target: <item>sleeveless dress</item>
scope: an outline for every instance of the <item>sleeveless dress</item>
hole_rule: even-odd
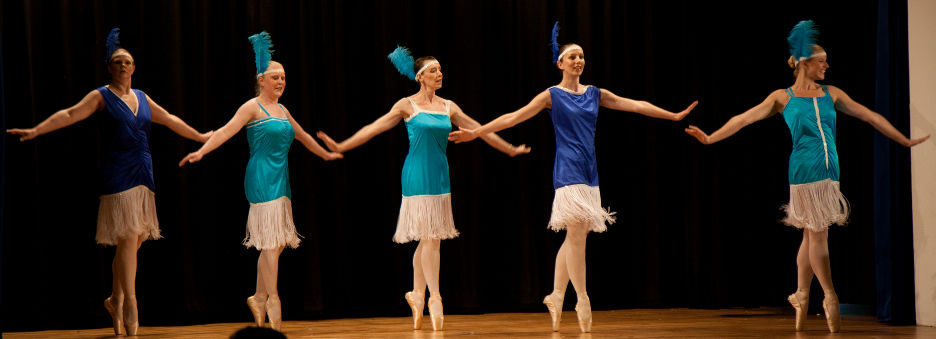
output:
[[[605,223],[615,223],[613,212],[602,207],[601,203],[594,143],[594,136],[600,101],[600,89],[589,85],[584,93],[577,94],[557,85],[548,89],[551,99],[550,115],[553,123],[556,139],[556,151],[553,176],[555,194],[549,228],[558,231],[564,229],[571,223],[585,223],[590,231],[603,232],[607,230]]]
[[[247,224],[247,233],[243,243],[247,247],[254,247],[259,250],[276,248],[284,246],[296,248],[300,242],[293,220],[288,168],[288,155],[295,133],[288,119],[271,116],[258,101],[258,105],[268,117],[250,122],[246,126],[247,138],[250,150],[250,158],[247,165],[244,184],[246,197],[250,205]],[[284,108],[280,105],[281,112],[286,115]]]
[[[156,212],[152,160],[149,148],[149,138],[151,126],[151,114],[145,93],[139,90],[131,89],[139,104],[135,115],[131,108],[105,85],[97,89],[105,101],[103,124],[104,158],[101,173],[101,192],[97,223],[96,243],[117,246],[118,239],[127,237],[145,235],[146,239],[157,239],[161,238]]]
[[[445,112],[439,112],[423,110],[410,98],[414,114],[404,120],[409,140],[409,150],[405,160],[401,176],[402,192],[402,200],[396,232],[393,237],[393,241],[400,243],[424,239],[450,239],[459,235],[454,225],[452,213],[449,168],[446,155],[448,135],[452,128],[450,117],[450,101],[445,101]]]
[[[793,145],[789,163],[790,202],[784,206],[787,216],[783,219],[783,223],[799,228],[807,228],[817,232],[825,230],[832,224],[844,225],[847,221],[849,210],[848,202],[840,191],[839,178],[839,164],[835,141],[836,115],[834,104],[827,87],[823,85],[824,97],[795,97],[791,88],[785,89],[790,99],[782,111],[782,115],[791,133]]]

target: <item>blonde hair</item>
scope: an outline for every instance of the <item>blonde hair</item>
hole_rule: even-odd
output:
[[[790,56],[787,61],[788,65],[792,70],[793,68],[793,76],[796,77],[798,73],[799,69],[799,64],[795,61],[798,61],[792,56]],[[820,45],[814,44],[811,49],[811,52],[814,54],[821,51],[825,51],[824,50]]]

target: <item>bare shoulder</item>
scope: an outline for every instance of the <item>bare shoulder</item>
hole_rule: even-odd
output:
[[[413,114],[413,109],[409,97],[405,97],[400,99],[395,103],[391,109],[391,111],[401,116],[402,117],[406,117]]]
[[[250,120],[254,120],[259,119],[261,115],[266,116],[261,113],[258,103],[256,102],[256,98],[252,98],[247,101],[239,107],[235,115],[244,116]]]

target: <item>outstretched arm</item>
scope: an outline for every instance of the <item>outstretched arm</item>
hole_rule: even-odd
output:
[[[722,127],[710,135],[705,134],[698,127],[691,125],[684,131],[694,137],[704,144],[711,144],[722,140],[734,134],[744,127],[753,123],[764,119],[771,116],[779,111],[780,104],[785,101],[787,94],[782,90],[777,90],[770,94],[763,102],[741,114],[734,116]]]
[[[58,111],[39,124],[32,128],[22,129],[8,129],[7,133],[20,136],[20,141],[25,141],[33,139],[36,137],[73,124],[86,118],[102,107],[104,103],[103,98],[97,90],[94,90],[89,93],[78,103],[71,107]]]
[[[658,107],[646,101],[641,101],[620,97],[605,89],[601,89],[601,106],[615,110],[633,112],[654,118],[676,121],[681,120],[693,110],[699,101],[695,101],[684,110],[678,113],[673,113]]]
[[[499,131],[514,126],[519,123],[527,120],[534,116],[550,105],[550,96],[548,91],[544,91],[539,94],[528,104],[517,111],[505,114],[478,128],[474,129],[466,129],[460,126],[460,130],[451,132],[448,139],[458,143],[470,141],[482,135]]]
[[[203,156],[213,151],[227,141],[248,123],[253,118],[255,111],[252,105],[248,105],[254,101],[250,100],[239,108],[232,119],[221,128],[215,131],[204,144],[200,149],[189,154],[180,161],[179,166],[200,161]]]
[[[287,109],[285,111],[289,121],[295,132],[295,139],[300,141],[307,149],[324,160],[327,161],[343,158],[341,153],[327,151],[315,141],[309,133],[305,132],[300,125],[296,122]]]
[[[201,133],[188,125],[181,119],[176,116],[171,114],[156,103],[147,94],[146,98],[151,112],[153,122],[162,125],[166,126],[171,130],[177,134],[188,139],[204,143],[208,140],[213,132]]]
[[[844,113],[857,118],[872,125],[877,130],[889,138],[906,147],[912,147],[927,140],[930,135],[915,139],[909,139],[900,132],[888,121],[882,116],[850,98],[845,92],[838,88],[833,86],[829,86],[830,93],[835,101],[836,108]]]
[[[397,125],[403,118],[405,114],[404,106],[405,99],[401,99],[392,107],[390,111],[373,122],[365,126],[358,131],[351,137],[339,143],[335,141],[322,131],[318,131],[317,135],[332,152],[344,153],[365,143],[377,135],[384,132]]]
[[[512,157],[521,154],[525,154],[530,152],[530,148],[525,145],[514,146],[501,138],[494,133],[489,133],[480,136],[484,141],[494,148]],[[482,126],[481,125],[462,111],[453,101],[452,104],[452,122],[460,128],[471,129],[476,129]]]

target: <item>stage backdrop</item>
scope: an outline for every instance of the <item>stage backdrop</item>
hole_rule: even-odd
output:
[[[104,38],[112,27],[122,28],[121,40],[137,60],[133,86],[200,131],[220,128],[253,93],[254,63],[247,37],[264,29],[272,34],[276,59],[285,65],[289,83],[281,100],[307,132],[322,130],[341,140],[385,113],[399,98],[416,93],[419,85],[398,75],[385,56],[398,45],[409,46],[416,56],[433,55],[440,60],[446,83],[438,93],[482,123],[517,109],[560,79],[547,44],[553,21],[561,22],[560,42],[577,42],[585,49],[587,65],[582,81],[677,112],[699,99],[699,107],[681,123],[602,109],[595,137],[603,203],[617,213],[618,222],[588,240],[588,288],[593,308],[682,307],[708,308],[782,306],[796,287],[795,256],[802,232],[778,223],[788,197],[787,160],[791,149],[789,131],[779,116],[757,123],[718,145],[702,146],[682,131],[690,123],[712,132],[730,118],[761,102],[770,92],[793,84],[785,38],[790,28],[803,18],[817,21],[831,65],[825,83],[837,86],[868,107],[877,105],[879,20],[877,0],[817,2],[805,6],[685,1],[385,1],[222,1],[0,1],[4,118],[7,127],[30,127],[109,81],[104,61]],[[5,136],[2,179],[2,330],[109,327],[110,321],[101,303],[110,294],[112,248],[94,245],[101,157],[100,113],[82,122],[23,144]],[[281,255],[279,288],[286,320],[409,315],[402,294],[411,289],[413,244],[391,243],[401,198],[399,178],[408,143],[405,129],[400,125],[334,162],[323,162],[295,142],[289,158],[295,221],[303,239],[301,246]],[[555,143],[549,114],[545,113],[500,134],[511,143],[532,145],[532,153],[511,159],[481,142],[449,146],[455,220],[462,236],[442,243],[441,287],[447,314],[546,310],[540,301],[552,288],[554,257],[564,235],[546,229],[553,194],[551,179]],[[154,125],[151,139],[159,220],[165,239],[144,243],[139,253],[137,288],[142,326],[251,321],[244,299],[254,292],[257,252],[242,247],[248,205],[242,189],[248,150],[243,132],[198,163],[178,168],[178,160],[200,146]],[[854,208],[849,225],[831,230],[830,249],[835,285],[842,303],[876,306],[874,200],[910,196],[909,186],[895,185],[889,196],[874,198],[873,128],[853,118],[840,114],[838,129],[842,189]],[[886,38],[906,40],[906,30],[884,28]],[[821,288],[814,282],[811,310],[820,310]],[[905,54],[887,60],[895,69],[906,68]],[[906,117],[905,106],[888,113]],[[890,226],[909,230],[910,223]],[[888,213],[910,213],[897,207]]]
[[[914,246],[916,301],[916,323],[936,327],[936,208],[936,174],[933,170],[936,166],[936,143],[927,143],[914,148],[911,154],[912,158]],[[913,0],[908,3],[909,27],[910,106],[911,132],[916,138],[936,132],[936,98],[932,95],[936,90],[936,42],[931,37],[936,35],[936,23],[930,19],[936,16],[936,3],[920,0]]]

